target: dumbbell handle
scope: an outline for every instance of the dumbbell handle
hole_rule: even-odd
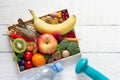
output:
[[[93,68],[89,66],[86,66],[86,70],[85,68],[84,73],[85,73],[94,80],[110,80],[108,78]]]

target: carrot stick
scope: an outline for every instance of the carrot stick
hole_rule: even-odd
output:
[[[66,40],[70,42],[78,42],[80,40],[77,38],[64,38],[64,40]]]

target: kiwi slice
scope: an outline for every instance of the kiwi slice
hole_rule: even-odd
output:
[[[17,53],[23,53],[26,49],[26,41],[24,39],[20,38],[15,38],[17,39],[13,40],[12,46],[13,50]]]

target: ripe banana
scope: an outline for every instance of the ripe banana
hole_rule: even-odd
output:
[[[58,32],[62,35],[66,34],[67,33],[73,29],[76,22],[76,18],[75,15],[72,16],[62,23],[58,24],[49,24],[40,19],[38,18],[40,17],[37,17],[33,10],[30,10],[31,15],[32,14],[34,21],[34,25],[36,30],[41,33],[52,33],[57,31]]]

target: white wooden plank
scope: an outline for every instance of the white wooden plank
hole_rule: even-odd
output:
[[[5,0],[0,0],[0,24],[11,24],[16,23],[16,21],[19,17],[22,18],[24,19],[22,20],[27,20],[32,18],[29,12],[28,13],[28,9],[32,9],[35,10],[38,15],[42,15],[59,10],[67,8],[70,12],[71,14],[75,14],[77,18],[77,25],[120,25],[119,20],[120,22],[120,13],[119,9],[120,5],[119,4],[119,0],[87,0],[71,0],[67,1],[63,0],[59,1],[58,0],[54,0],[54,2],[49,0],[42,0],[44,1],[36,0],[18,0],[9,0],[3,1]]]
[[[78,14],[76,15],[79,15],[79,20],[80,24],[84,25],[88,24],[86,25],[109,25],[114,24],[119,25],[120,23],[119,24],[120,18],[120,14],[119,16],[120,12],[119,10],[120,4],[119,6],[120,1],[118,0],[80,0],[79,3],[80,5],[77,7],[75,8],[77,8],[76,11]],[[78,8],[79,10],[79,11],[77,10]]]
[[[17,71],[17,69],[15,63],[14,61],[13,63],[13,59],[12,61],[13,57],[12,53],[0,53],[0,65],[1,63],[0,68],[0,73],[1,75],[0,76],[1,80],[18,80],[19,79],[19,75]]]
[[[0,26],[0,46],[1,44],[0,48],[0,52],[11,52],[13,50],[9,47],[11,47],[10,44],[9,40],[9,36],[3,36],[3,34],[8,34],[8,31],[7,26]]]
[[[69,10],[70,14],[75,14],[77,18],[77,24],[75,25],[119,25],[117,26],[77,26],[75,27],[76,33],[78,38],[80,38],[80,46],[82,53],[86,53],[88,54],[83,54],[83,57],[87,57],[89,60],[89,64],[94,67],[98,70],[100,71],[110,78],[110,80],[120,80],[119,76],[120,70],[119,71],[120,64],[118,63],[120,55],[120,54],[114,54],[116,53],[120,53],[119,46],[120,48],[120,40],[119,36],[120,32],[120,26],[119,20],[120,22],[119,0],[71,0],[67,1],[63,0],[59,1],[58,0],[54,0],[54,2],[49,0],[42,0],[44,1],[36,0],[0,0],[0,45],[0,61],[1,65],[0,66],[0,70],[1,76],[0,74],[0,79],[5,80],[19,80],[21,75],[25,75],[23,74],[18,74],[15,63],[12,61],[12,57],[13,57],[12,53],[5,53],[7,52],[11,52],[11,50],[8,39],[7,37],[1,35],[7,33],[7,28],[6,24],[13,24],[17,23],[17,20],[19,17],[25,20],[31,19],[32,17],[28,11],[28,9],[33,9],[40,16],[48,13],[67,8]],[[65,67],[64,71],[58,75],[55,79],[56,80],[63,80],[67,78],[67,79],[72,80],[92,80],[89,78],[84,74],[76,75],[74,72],[75,65],[80,56],[78,56],[73,58],[66,61],[61,62]],[[112,54],[104,54],[106,53],[114,53]],[[89,54],[89,53],[93,53],[94,54]]]
[[[120,53],[120,48],[119,50],[120,44],[120,36],[119,38],[120,30],[120,26],[75,26],[75,29],[77,37],[80,38],[79,44],[82,52],[91,52],[89,53],[94,52],[111,52],[111,53],[113,52]],[[9,40],[7,39],[10,39],[6,36],[2,36],[2,34],[7,34],[7,26],[0,26],[0,44],[3,46],[0,46],[0,51],[3,52],[10,52],[13,50],[10,47]]]
[[[105,75],[111,80],[120,80],[120,73],[119,75],[120,71],[120,68],[119,70],[120,65],[119,61],[120,59],[120,54],[111,54],[107,53],[109,54],[99,53],[96,53],[92,54],[84,54],[81,56],[88,58],[89,62],[88,60],[88,64],[99,71]]]
[[[119,38],[120,31],[120,27],[118,26],[78,26],[80,27],[76,27],[76,31],[77,35],[80,39],[80,46],[82,51],[85,52],[114,52],[119,53],[120,51],[119,46],[120,48],[120,36]]]
[[[2,18],[0,22],[0,24],[9,24],[16,23],[16,20],[19,18],[23,18],[23,20],[27,20],[32,18],[32,17],[29,12],[28,9],[32,9],[35,10],[36,14],[37,12],[39,16],[40,14],[41,16],[47,14],[51,12],[57,11],[63,9],[68,9],[71,13],[73,9],[74,11],[74,7],[70,5],[73,5],[73,1],[72,0],[66,1],[59,1],[59,2],[56,0],[54,2],[47,0],[42,1],[38,0],[34,1],[33,0],[29,0],[29,4],[28,6],[28,1],[20,0],[16,1],[16,2],[14,5],[13,3],[15,0],[12,1],[10,0],[5,1],[7,2],[1,1],[1,6],[4,6],[0,8],[0,13],[1,11],[0,15],[2,15],[1,18]],[[74,4],[77,5],[75,1],[74,0]],[[66,4],[63,4],[64,3]]]
[[[92,54],[82,54],[82,57],[88,58],[89,62],[88,64],[99,71],[105,75],[111,80],[120,80],[120,79],[119,75],[120,76],[119,72],[120,74],[120,69],[118,69],[120,66],[119,62],[120,58],[119,59],[120,55],[120,54],[110,54],[98,53],[94,53]],[[21,77],[22,76],[24,75],[25,76],[24,74],[20,74],[17,72],[17,68],[16,67],[15,62],[12,61],[13,56],[12,53],[0,53],[1,58],[0,59],[0,64],[1,62],[0,69],[0,74],[1,72],[0,78],[3,80],[19,80]],[[55,79],[56,80],[63,80],[67,78],[67,79],[72,80],[92,80],[89,78],[83,73],[78,75],[76,74],[75,73],[75,68],[76,64],[80,58],[80,56],[77,56],[69,59],[65,59],[67,60],[61,61],[61,62],[64,68],[64,71],[57,75]],[[32,73],[32,71],[28,71],[28,73]],[[26,72],[25,74],[27,74]]]
[[[38,68],[28,71],[24,73],[18,73],[17,69],[16,64],[12,59],[13,59],[13,54],[11,53],[0,53],[1,59],[0,57],[0,62],[2,65],[0,67],[0,74],[1,72],[0,78],[3,80],[20,80],[21,77],[24,76],[29,73],[29,74],[33,72],[32,71],[39,69]],[[81,56],[82,55],[77,55],[77,56],[67,59],[60,61],[62,64],[64,68],[65,69],[66,69],[65,71],[57,75],[56,79],[54,80],[57,80],[61,78],[59,77],[63,78],[60,80],[64,80],[65,76],[63,75],[68,75],[66,74],[70,75],[72,74],[68,74],[69,70],[72,70],[70,69],[74,68],[75,62],[79,60]],[[69,68],[67,72],[66,70],[67,70],[67,66]]]

